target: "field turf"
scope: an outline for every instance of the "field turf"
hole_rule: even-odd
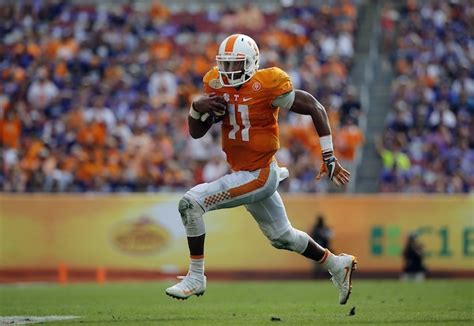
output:
[[[355,280],[353,293],[347,305],[342,306],[337,303],[337,292],[330,281],[224,282],[215,282],[211,280],[204,296],[191,298],[185,301],[178,301],[165,295],[164,290],[172,281],[152,282],[94,284],[48,285],[0,285],[0,316],[23,316],[76,315],[78,319],[51,323],[55,325],[72,324],[105,325],[289,325],[474,325],[473,311],[474,307],[474,282],[467,280],[438,280],[421,283],[407,283],[396,281],[369,281]],[[355,315],[349,315],[349,311],[355,306]]]

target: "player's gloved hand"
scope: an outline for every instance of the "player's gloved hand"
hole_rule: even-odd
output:
[[[227,107],[227,103],[223,97],[215,94],[206,95],[201,97],[193,102],[192,106],[194,110],[202,114],[207,113],[214,116],[220,116],[225,114]]]
[[[348,183],[350,176],[350,172],[343,168],[340,164],[336,157],[334,156],[333,151],[327,151],[323,153],[323,162],[321,165],[319,173],[315,179],[320,180],[326,173],[332,182],[338,186],[344,185]]]

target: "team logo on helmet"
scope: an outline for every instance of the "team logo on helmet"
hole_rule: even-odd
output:
[[[223,87],[223,86],[219,79],[214,79],[209,82],[209,86],[214,89],[219,89]]]

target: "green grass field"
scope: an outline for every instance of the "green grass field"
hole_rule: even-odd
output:
[[[404,283],[397,281],[363,281],[355,280],[353,293],[347,305],[342,306],[337,303],[337,291],[329,281],[229,282],[209,282],[206,294],[201,297],[193,297],[185,301],[178,301],[165,295],[164,290],[171,282],[110,283],[105,285],[87,284],[75,284],[63,286],[51,285],[8,285],[0,287],[0,316],[11,316],[75,315],[81,317],[73,320],[57,322],[51,324],[128,325],[267,325],[273,324],[296,325],[459,325],[474,325],[473,311],[474,299],[474,282],[466,280],[430,281],[423,283]],[[349,317],[349,311],[355,305],[355,315]],[[280,318],[280,321],[271,321],[272,317]]]

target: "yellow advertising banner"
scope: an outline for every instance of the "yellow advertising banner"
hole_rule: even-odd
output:
[[[101,266],[111,269],[124,269],[165,271],[186,270],[188,263],[188,253],[185,234],[177,208],[179,195],[4,195],[0,196],[0,269],[15,269],[56,268],[60,262],[75,268],[94,268]],[[467,196],[352,196],[286,195],[284,200],[291,222],[295,227],[310,233],[317,215],[323,215],[334,233],[331,246],[336,253],[345,252],[358,256],[360,270],[373,272],[386,271],[399,271],[402,265],[401,252],[408,234],[416,230],[427,254],[426,263],[429,269],[440,271],[474,271],[474,198]],[[217,211],[206,214],[206,270],[211,271],[309,271],[313,266],[312,262],[297,254],[273,248],[260,231],[252,216],[242,207]]]

